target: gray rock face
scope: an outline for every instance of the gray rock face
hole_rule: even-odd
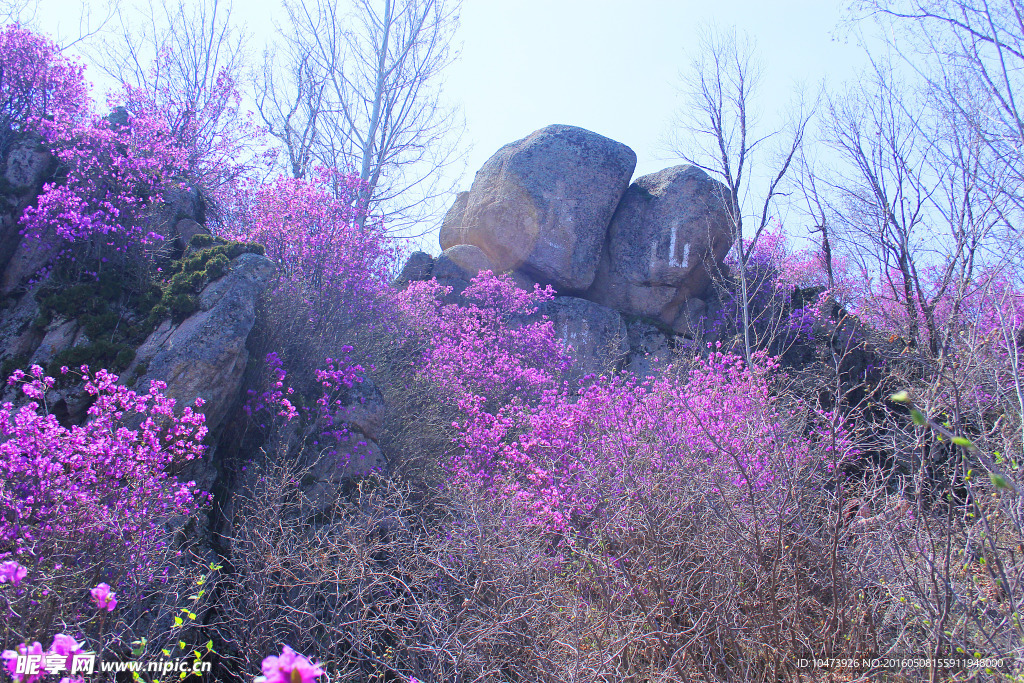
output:
[[[463,232],[464,218],[469,192],[465,191],[457,194],[453,204],[446,213],[439,232],[439,240],[441,248],[444,251],[456,245],[465,243],[463,239]]]
[[[35,276],[56,256],[56,250],[46,243],[42,243],[29,239],[21,239],[14,247],[7,260],[0,283],[0,294],[8,294],[23,290],[28,282],[39,279]],[[14,230],[18,228],[15,222]]]
[[[442,244],[455,241],[480,247],[499,272],[517,269],[543,283],[550,283],[563,292],[585,291],[592,283],[609,222],[627,186],[636,162],[636,154],[627,146],[581,128],[553,124],[499,149],[477,173],[467,199],[461,226],[449,226]],[[453,207],[451,222],[457,220],[458,206]]]
[[[75,345],[75,340],[79,333],[79,324],[77,320],[58,320],[50,324],[40,344],[33,354],[30,360],[31,364],[37,364],[45,367],[49,362],[61,352]]]
[[[479,247],[464,244],[454,246],[448,249],[435,260],[432,275],[439,281],[444,281],[452,279],[459,279],[468,281],[477,276],[481,270],[489,270],[494,271],[494,266],[483,251]]]
[[[21,238],[19,220],[24,209],[34,198],[45,178],[51,171],[54,161],[48,150],[41,148],[37,139],[29,137],[16,141],[8,152],[3,169],[3,178],[8,187],[0,200],[0,270],[3,276],[0,280],[0,293],[8,294],[21,285],[25,277],[38,271],[52,255],[49,250],[41,249],[34,243],[27,243]]]
[[[7,156],[4,177],[8,184],[15,190],[33,192],[37,189],[53,163],[53,159],[48,150],[40,146],[38,140],[24,139],[13,144]]]
[[[434,260],[432,256],[422,251],[416,251],[411,254],[404,265],[400,273],[393,283],[393,287],[404,288],[408,283],[416,281],[422,281],[430,279],[434,264]]]
[[[164,220],[168,223],[168,227],[175,225],[179,220],[191,219],[199,223],[205,223],[206,217],[206,201],[197,187],[183,186],[165,191],[163,197],[163,203],[160,207],[164,215]]]
[[[184,250],[188,245],[193,236],[200,235],[210,235],[209,229],[194,220],[186,218],[177,222],[174,228],[173,235],[175,242],[175,246],[179,249]]]
[[[632,320],[627,325],[629,353],[625,368],[629,372],[642,377],[653,376],[665,368],[672,362],[674,354],[669,342],[669,336],[652,323],[641,320]]]
[[[41,311],[35,295],[36,287],[22,294],[13,306],[3,309],[0,326],[0,362],[17,359],[23,363],[35,351],[44,335],[43,331],[37,329],[33,323]]]
[[[574,361],[569,375],[572,381],[586,375],[606,373],[619,368],[629,352],[626,324],[618,312],[590,301],[573,297],[560,296],[539,306],[538,313],[546,316],[552,321],[556,336],[570,351]]]
[[[207,285],[199,297],[200,310],[176,326],[166,320],[138,349],[135,361],[125,374],[132,373],[140,363],[146,363],[146,372],[139,377],[136,386],[147,389],[151,380],[161,380],[168,384],[165,394],[176,399],[179,406],[192,404],[199,396],[207,403],[202,409],[209,429],[214,430],[221,424],[237,395],[248,356],[245,343],[255,321],[256,302],[276,268],[267,257],[251,254],[243,254],[234,260],[227,275]]]
[[[607,238],[595,280],[586,294],[587,298],[626,313],[655,317],[684,333],[690,325],[685,320],[676,325],[677,318],[686,315],[683,305],[689,298],[700,296],[710,283],[710,276],[716,264],[721,262],[731,245],[731,223],[727,206],[727,189],[698,168],[690,166],[676,166],[639,178],[629,186],[610,224]]]

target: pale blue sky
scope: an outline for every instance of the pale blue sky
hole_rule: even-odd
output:
[[[456,42],[462,53],[445,74],[447,97],[462,109],[466,125],[462,143],[473,145],[466,158],[465,172],[455,178],[457,189],[469,189],[475,171],[501,146],[548,124],[561,123],[584,127],[628,145],[638,154],[636,177],[680,162],[665,148],[673,117],[684,102],[678,92],[680,70],[689,67],[700,27],[710,22],[722,28],[734,27],[754,38],[762,62],[763,78],[759,102],[766,129],[779,123],[778,115],[788,109],[800,84],[812,93],[824,77],[834,86],[855,76],[864,63],[863,53],[854,43],[834,38],[843,7],[839,0],[720,0],[711,4],[694,0],[549,0],[464,0]],[[235,0],[234,10],[252,34],[253,61],[258,60],[266,40],[274,38],[270,19],[280,13],[280,0]],[[73,35],[77,29],[76,0],[43,0],[38,24],[53,34],[61,20],[60,33]],[[436,238],[428,238],[421,245],[436,253]]]
[[[763,61],[764,78],[762,88],[765,126],[771,125],[774,115],[788,107],[799,82],[813,90],[823,77],[834,83],[850,78],[864,61],[857,45],[832,40],[832,33],[840,18],[840,2],[797,0],[721,0],[712,4],[691,0],[634,0],[628,3],[614,0],[516,0],[512,2],[466,0],[462,14],[462,56],[447,74],[448,93],[464,107],[468,140],[474,143],[463,184],[466,190],[474,172],[499,147],[551,122],[581,126],[629,145],[638,155],[637,176],[674,164],[663,144],[674,113],[683,103],[677,92],[679,70],[689,65],[700,24],[710,21],[721,27],[735,26],[755,38]]]

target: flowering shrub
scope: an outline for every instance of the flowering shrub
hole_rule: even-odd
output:
[[[526,521],[560,533],[595,516],[612,490],[644,490],[644,481],[666,475],[689,477],[705,470],[711,488],[761,491],[774,485],[781,466],[793,467],[806,461],[813,450],[813,439],[794,434],[769,388],[779,364],[759,352],[748,366],[735,356],[714,350],[678,377],[672,373],[645,382],[628,376],[599,379],[574,391],[560,381],[568,360],[555,337],[550,321],[528,317],[553,293],[538,288],[530,293],[516,288],[509,278],[482,272],[464,292],[468,305],[442,304],[436,283],[414,284],[399,298],[414,327],[429,338],[419,372],[453,392],[462,416],[455,424],[459,451],[450,464],[455,481],[485,498],[516,501]]]
[[[698,358],[681,379],[667,373],[655,380],[640,381],[631,377],[603,379],[572,394],[563,389],[549,391],[534,411],[501,410],[495,416],[472,410],[461,426],[459,441],[465,450],[453,463],[457,478],[490,496],[520,501],[528,521],[561,533],[598,515],[609,495],[629,490],[640,497],[677,479],[701,479],[712,492],[731,500],[737,495],[750,497],[782,484],[788,473],[808,462],[812,454],[833,464],[848,456],[851,447],[844,435],[838,444],[824,444],[816,449],[814,438],[793,433],[789,417],[768,390],[778,364],[759,353],[749,367],[738,356],[715,351],[706,358]]]
[[[395,298],[398,309],[404,313],[411,326],[428,340],[421,359],[422,373],[455,393],[465,407],[487,403],[493,406],[508,401],[518,402],[538,400],[544,390],[558,386],[570,360],[556,339],[552,323],[545,319],[532,319],[539,304],[554,298],[551,287],[526,291],[516,287],[509,276],[495,276],[489,271],[482,271],[462,294],[467,305],[443,303],[443,295],[448,291],[432,281],[413,283]]]
[[[183,153],[182,174],[217,206],[227,206],[232,203],[237,184],[261,168],[270,168],[272,153],[257,154],[256,149],[262,141],[263,131],[254,123],[251,112],[243,112],[240,105],[241,97],[237,84],[230,74],[222,68],[208,84],[175,85],[159,75],[173,72],[173,55],[165,52],[158,55],[150,75],[151,87],[147,89],[127,86],[125,100],[126,106],[139,117],[165,119],[169,133]]]
[[[313,181],[281,177],[270,183],[249,187],[239,199],[237,214],[223,234],[230,239],[264,244],[267,256],[279,264],[279,288],[293,288],[308,303],[330,304],[346,297],[350,300],[376,290],[385,280],[397,254],[379,222],[369,221],[361,230],[356,223],[363,210],[358,199],[362,181],[355,175],[342,175],[324,171]]]
[[[0,641],[28,641],[62,629],[66,633],[91,633],[101,642],[124,635],[101,630],[113,610],[129,622],[161,601],[154,589],[185,577],[188,571],[176,570],[180,577],[170,575],[175,552],[165,525],[171,518],[188,519],[209,499],[191,482],[181,483],[168,472],[203,454],[204,416],[189,406],[177,414],[174,400],[162,395],[163,384],[155,381],[144,395],[117,384],[117,375],[81,368],[84,393],[93,401],[84,424],[64,427],[48,409],[48,395],[56,381],[34,365],[29,373],[15,371],[8,383],[19,388],[27,402],[17,408],[9,402],[0,406],[0,560],[0,612],[6,616],[0,624]],[[61,636],[51,650],[62,652],[71,641]]]
[[[344,346],[340,348],[343,358],[326,358],[323,366],[314,372],[318,386],[309,392],[297,393],[277,353],[269,353],[265,360],[267,369],[273,378],[272,386],[261,394],[251,389],[244,410],[263,430],[276,421],[277,428],[298,419],[302,437],[299,441],[302,448],[314,447],[325,456],[339,455],[339,447],[359,450],[366,447],[365,441],[357,441],[352,445],[353,436],[347,425],[347,419],[357,402],[366,399],[354,396],[352,389],[364,381],[365,370],[351,359],[352,347]]]
[[[820,306],[829,295],[820,275],[820,262],[814,254],[791,252],[785,233],[780,225],[773,230],[765,230],[751,250],[750,242],[745,240],[747,251],[746,275],[749,318],[754,346],[782,355],[791,345],[811,340],[814,321],[822,316]],[[714,337],[720,338],[743,327],[743,304],[739,285],[722,288],[723,307],[720,314],[704,322]],[[812,302],[805,302],[796,295],[800,287],[816,289],[820,295]],[[740,265],[731,251],[725,262],[732,272],[739,272]]]
[[[46,184],[35,205],[27,208],[21,218],[22,231],[30,240],[54,248],[82,268],[102,269],[109,260],[124,262],[129,254],[137,254],[141,246],[153,244],[163,238],[150,230],[149,208],[162,197],[160,193],[182,169],[183,155],[170,134],[166,121],[156,116],[131,116],[125,126],[100,117],[81,123],[59,120],[42,125],[42,134],[67,174],[60,181]]]
[[[180,417],[174,415],[175,401],[160,394],[163,384],[155,381],[146,395],[116,384],[117,376],[102,370],[92,373],[83,366],[84,391],[95,399],[84,425],[64,427],[45,408],[45,394],[56,381],[34,365],[30,375],[15,370],[8,383],[19,386],[29,401],[19,409],[7,402],[0,407],[0,522],[0,554],[30,557],[79,546],[85,541],[117,543],[135,558],[139,569],[146,568],[146,550],[155,543],[153,531],[167,516],[192,513],[202,500],[194,482],[178,483],[166,471],[171,464],[178,465],[203,454],[202,440],[206,433],[203,415],[187,406]],[[116,528],[118,538],[109,535]]]
[[[75,121],[87,112],[87,92],[83,75],[84,67],[67,58],[56,44],[17,25],[9,25],[0,30],[0,147],[5,148],[15,134],[35,129],[41,121],[53,118],[66,121]]]

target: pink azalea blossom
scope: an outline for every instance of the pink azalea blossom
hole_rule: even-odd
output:
[[[39,673],[34,674],[16,673],[17,669],[17,661],[19,656],[37,655],[41,657],[44,653],[41,643],[37,641],[30,645],[23,643],[17,646],[15,650],[8,650],[0,654],[0,658],[7,660],[6,667],[14,683],[30,683],[43,678],[45,672],[40,663]]]
[[[110,590],[110,586],[105,583],[100,583],[90,591],[93,600],[96,604],[98,608],[102,610],[113,611],[117,605],[116,594]]]
[[[52,643],[47,653],[61,655],[65,657],[65,668],[71,670],[74,655],[83,652],[82,643],[77,642],[72,636],[61,633],[55,635]]]
[[[280,656],[269,656],[264,659],[261,667],[264,675],[255,679],[254,683],[312,683],[324,672],[320,665],[313,662],[304,656],[295,652],[288,645],[284,645]]]
[[[27,569],[15,561],[11,560],[0,563],[0,583],[9,582],[16,586],[24,579],[27,574]]]

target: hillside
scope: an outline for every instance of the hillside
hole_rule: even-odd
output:
[[[236,146],[253,132],[240,121],[231,135],[208,133],[238,112],[176,109],[161,95],[130,87],[100,114],[89,100],[83,69],[42,36],[12,24],[0,32],[0,572],[0,644],[11,680],[129,680],[100,662],[175,662],[134,677],[152,681],[191,676],[228,681],[663,681],[1020,680],[1024,635],[1018,616],[1024,588],[1021,353],[1024,348],[1024,306],[1018,257],[985,259],[989,234],[961,242],[950,259],[890,259],[883,244],[870,268],[824,243],[802,246],[764,212],[754,235],[744,231],[738,185],[690,163],[634,178],[637,156],[627,145],[574,125],[548,125],[496,150],[437,226],[440,253],[410,252],[396,239],[367,179],[323,167],[275,179]],[[96,653],[96,671],[73,671],[81,653]]]

